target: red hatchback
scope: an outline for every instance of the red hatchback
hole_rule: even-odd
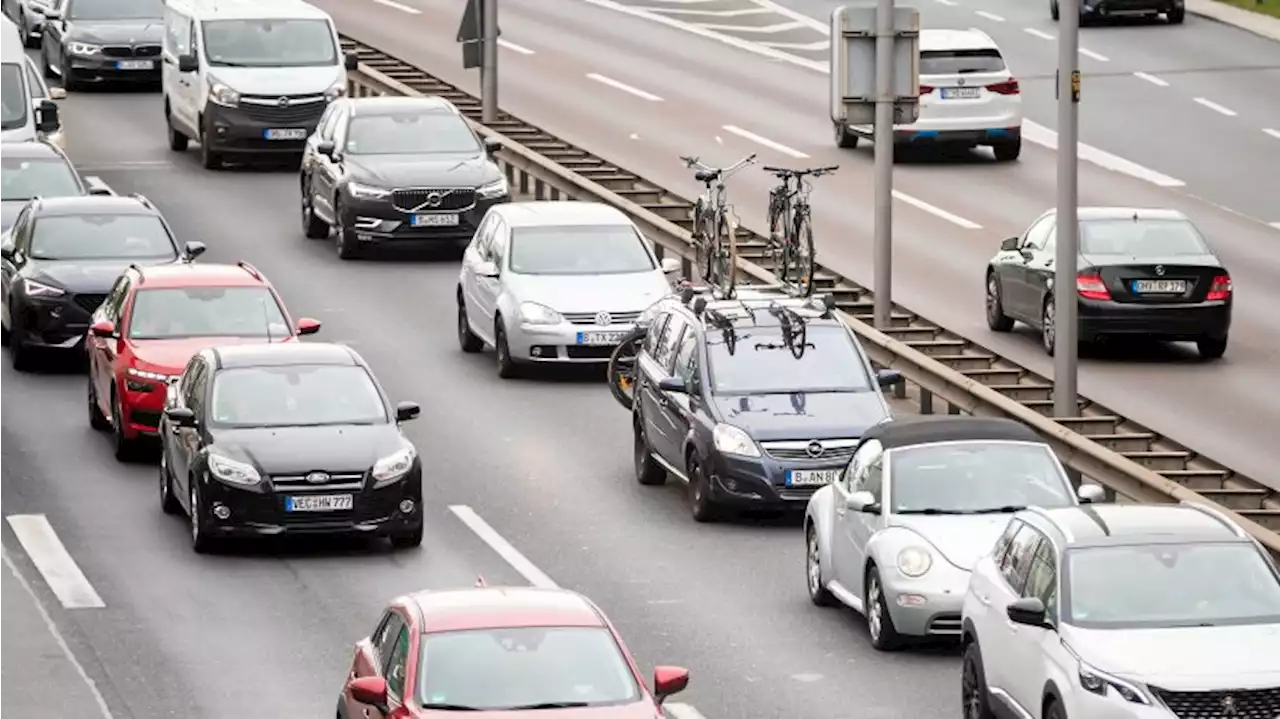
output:
[[[421,592],[393,600],[372,636],[357,643],[349,678],[337,705],[337,719],[423,719],[460,711],[488,713],[508,719],[554,719],[663,719],[662,701],[686,688],[690,674],[685,668],[656,666],[651,692],[615,628],[592,601],[568,590],[521,587],[483,588]]]
[[[189,261],[181,264],[130,268],[123,273],[94,314],[85,344],[88,360],[87,406],[90,424],[96,429],[112,429],[116,457],[123,461],[133,458],[140,440],[156,434],[169,382],[178,378],[193,355],[206,347],[230,344],[287,341],[319,331],[321,323],[304,317],[293,324],[282,301],[266,278],[250,264],[196,264]]]

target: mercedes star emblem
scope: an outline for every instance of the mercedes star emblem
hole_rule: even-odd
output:
[[[306,475],[305,480],[311,484],[322,484],[327,482],[330,480],[330,476],[327,472],[315,471],[317,472],[312,472]]]
[[[1158,276],[1163,276],[1165,273],[1165,269],[1162,265],[1158,265],[1155,267],[1155,271]]]
[[[290,99],[287,97],[281,96],[283,97],[278,98],[277,103],[278,107],[286,107],[290,105]]]
[[[806,448],[806,451],[809,456],[815,458],[821,457],[825,450],[823,445],[818,440],[814,440],[809,442]]]
[[[1222,712],[1224,717],[1235,717],[1239,716],[1237,704],[1235,697],[1229,695],[1222,698],[1221,703]]]
[[[603,312],[596,313],[595,320],[596,324],[599,325],[605,326],[613,324],[613,319],[609,312]]]

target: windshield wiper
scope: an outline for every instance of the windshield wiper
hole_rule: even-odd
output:
[[[1008,513],[1014,513],[1026,509],[1026,506],[1016,505],[1005,505],[1005,506],[976,510],[972,510],[972,514],[985,514]]]
[[[561,702],[548,702],[536,704],[508,707],[504,710],[511,711],[552,709],[571,708],[580,708],[592,706],[589,702],[573,701],[565,701]]]
[[[898,514],[907,515],[913,514],[928,515],[958,515],[967,514],[968,512],[960,510],[953,510],[937,508],[925,508],[921,509],[913,509],[899,510],[894,513]]]
[[[472,706],[446,703],[426,703],[421,705],[423,709],[428,709],[450,711],[481,711],[481,709]]]

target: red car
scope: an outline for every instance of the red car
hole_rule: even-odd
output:
[[[142,439],[155,436],[170,381],[179,378],[193,354],[209,346],[243,343],[287,341],[319,331],[321,322],[303,317],[293,324],[281,299],[266,278],[250,264],[198,264],[188,261],[180,264],[129,268],[119,278],[93,316],[85,344],[88,360],[87,408],[92,428],[112,430],[116,457],[123,461],[133,458]]]
[[[651,691],[614,627],[593,602],[577,593],[559,589],[483,586],[473,589],[420,592],[393,600],[371,637],[357,643],[349,677],[337,706],[337,719],[421,719],[464,711],[516,719],[555,719],[662,719],[662,701],[686,688],[690,676],[686,668],[656,666]]]

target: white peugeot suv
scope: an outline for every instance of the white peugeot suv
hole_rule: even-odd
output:
[[[1033,508],[1017,513],[989,556],[976,563],[962,609],[962,699],[964,719],[1011,717],[1034,719],[1269,719],[1280,716],[1280,571],[1264,549],[1226,515],[1203,505],[1101,505],[1046,510]]]

